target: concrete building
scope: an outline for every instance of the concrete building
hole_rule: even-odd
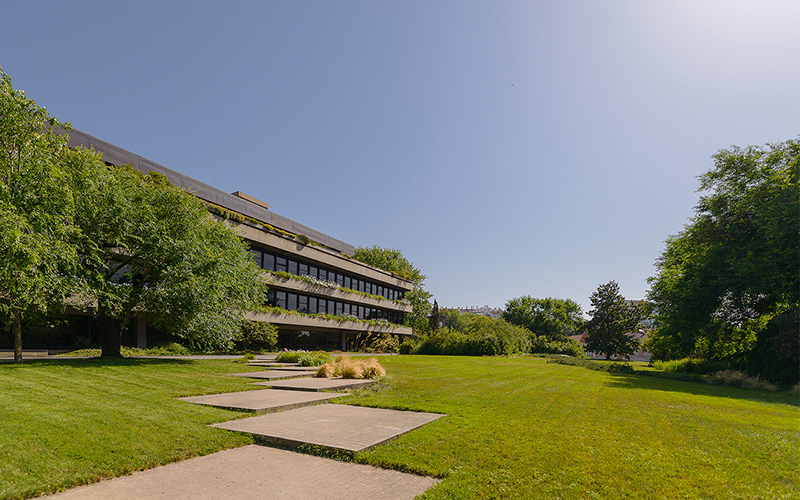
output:
[[[412,289],[412,283],[393,274],[357,261],[351,257],[355,250],[353,246],[270,211],[268,204],[241,192],[227,193],[78,130],[73,129],[70,133],[70,147],[81,146],[94,149],[102,154],[105,162],[114,165],[129,165],[142,172],[155,171],[164,175],[174,184],[192,193],[206,203],[213,217],[227,220],[250,245],[254,260],[264,271],[264,277],[270,289],[264,305],[273,306],[272,312],[250,312],[249,319],[272,323],[279,328],[281,345],[288,347],[323,347],[345,349],[355,335],[371,333],[387,333],[411,336],[412,329],[403,325],[405,315],[413,310],[403,296]],[[143,320],[139,318],[135,323],[134,341],[126,343],[146,347],[148,332]],[[321,314],[334,315],[337,319],[325,318]]]

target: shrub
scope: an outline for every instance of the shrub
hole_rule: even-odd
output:
[[[484,316],[472,315],[465,331],[461,331],[454,328],[446,327],[439,329],[421,338],[413,345],[408,348],[410,353],[425,354],[478,356],[511,355],[529,352],[529,332],[523,328],[512,325],[502,320],[497,320]]]
[[[680,373],[708,374],[732,368],[732,362],[728,361],[712,360],[708,360],[697,358],[684,358],[676,360],[658,360],[651,363],[655,369],[665,372]]]
[[[562,354],[579,358],[586,358],[585,350],[581,343],[573,339],[556,340],[552,341],[543,336],[538,336],[532,333],[530,336],[530,352],[533,354]]]
[[[776,391],[777,387],[767,381],[761,380],[760,376],[752,377],[741,371],[728,370],[719,371],[707,378],[707,381],[712,384],[754,389],[763,389],[771,391]]]
[[[262,344],[268,349],[274,349],[278,339],[278,328],[270,323],[254,321],[246,321],[242,323],[239,332],[234,336],[234,340],[242,343],[243,350],[247,351],[250,344]]]
[[[323,351],[307,352],[309,351],[285,351],[278,354],[275,361],[286,363],[297,363],[301,366],[319,366],[330,361],[331,359],[330,355]]]

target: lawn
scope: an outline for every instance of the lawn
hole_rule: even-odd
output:
[[[22,366],[6,363],[0,364],[0,498],[25,498],[196,456],[253,442],[250,437],[210,428],[207,424],[236,418],[240,413],[176,401],[176,397],[256,388],[240,377],[224,377],[225,373],[251,369],[230,361],[200,361],[153,359],[131,359],[110,361],[96,360],[26,361]]]
[[[444,481],[424,495],[424,499],[545,498],[583,499],[600,498],[680,498],[757,499],[800,498],[800,412],[796,395],[733,388],[631,375],[620,375],[555,364],[536,358],[480,358],[405,356],[381,359],[388,373],[384,389],[374,394],[364,392],[344,403],[446,413],[446,417],[369,452],[358,455],[361,462],[444,477]]]
[[[422,497],[426,499],[543,498],[766,498],[800,498],[800,414],[798,396],[595,371],[555,364],[536,358],[484,358],[396,356],[380,358],[389,373],[378,391],[358,391],[347,403],[444,413],[448,416],[356,457],[356,461],[443,477],[443,481]],[[208,423],[229,420],[239,413],[176,401],[179,396],[252,389],[245,380],[223,374],[249,369],[230,361],[148,360],[73,360],[28,362],[23,367],[0,363],[0,498],[22,498],[252,442],[250,437],[208,427]]]

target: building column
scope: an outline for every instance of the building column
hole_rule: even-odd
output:
[[[137,345],[135,346],[142,349],[147,349],[147,328],[146,321],[144,317],[137,316],[135,319]]]
[[[347,336],[346,332],[342,331],[341,333],[340,331],[340,350],[342,351],[346,351],[347,347],[346,336]]]

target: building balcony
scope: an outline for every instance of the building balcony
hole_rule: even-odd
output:
[[[357,334],[362,333],[380,333],[400,335],[413,335],[410,327],[374,321],[346,320],[298,314],[270,312],[251,312],[247,314],[247,319],[254,321],[267,322],[283,329],[320,332]]]

